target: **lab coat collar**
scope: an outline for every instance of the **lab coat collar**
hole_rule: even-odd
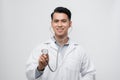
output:
[[[70,37],[69,38],[68,45],[69,43],[69,45],[66,51],[65,55],[66,55],[72,51],[72,50],[76,48],[76,44],[77,46],[78,44],[72,41]],[[56,46],[54,39],[53,41],[53,37],[52,37],[47,41],[44,43],[49,44],[51,45],[49,46],[57,51],[58,49],[57,44]]]
[[[60,46],[58,42],[56,40],[54,35],[53,37],[50,38],[55,42],[53,43],[55,43],[59,46]],[[69,46],[67,45],[69,45],[69,41],[70,41],[68,36],[68,42],[63,45]]]

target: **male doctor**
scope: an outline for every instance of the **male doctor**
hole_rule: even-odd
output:
[[[71,14],[70,10],[64,7],[56,7],[51,15],[51,25],[54,32],[54,33],[53,37],[49,40],[45,42],[41,43],[40,47],[39,45],[35,50],[34,49],[28,60],[26,67],[26,75],[28,79],[29,80],[95,80],[95,71],[96,73],[94,66],[89,57],[84,51],[81,46],[77,43],[73,42],[69,36],[68,38],[68,31],[72,24],[71,18]]]

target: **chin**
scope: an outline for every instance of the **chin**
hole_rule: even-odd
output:
[[[56,34],[56,36],[61,37],[65,35],[62,34]]]
[[[57,35],[58,37],[62,37],[64,35]]]

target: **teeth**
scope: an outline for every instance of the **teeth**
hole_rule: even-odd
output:
[[[59,30],[65,30],[63,29],[56,29]]]
[[[64,31],[62,29],[58,29],[58,31]]]

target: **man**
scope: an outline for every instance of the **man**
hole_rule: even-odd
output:
[[[84,51],[80,45],[72,41],[71,38],[68,37],[68,31],[72,24],[71,17],[71,11],[64,7],[57,7],[51,15],[51,25],[54,32],[54,36],[49,40],[43,43],[33,51],[33,52],[28,60],[26,68],[26,73],[28,80],[95,80],[95,71],[94,66],[87,55]],[[46,53],[48,54],[43,54]]]

